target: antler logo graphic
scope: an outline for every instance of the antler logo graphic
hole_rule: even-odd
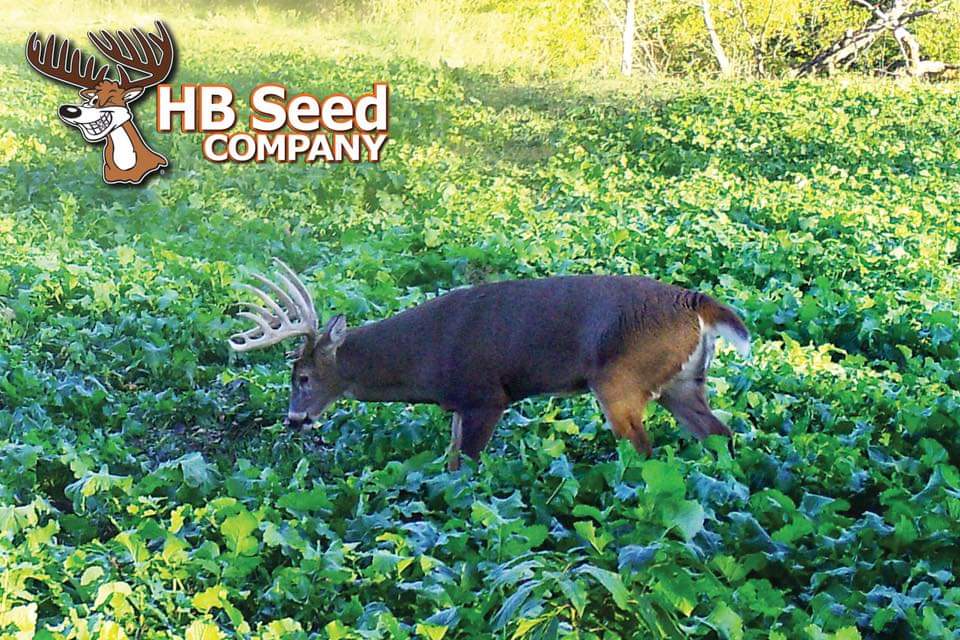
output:
[[[119,30],[115,36],[105,31],[98,35],[88,32],[88,37],[97,50],[116,65],[116,80],[107,78],[109,64],[101,66],[92,55],[86,58],[65,39],[58,45],[56,35],[50,35],[44,46],[36,32],[27,39],[26,56],[31,66],[40,73],[59,82],[79,88],[82,101],[80,105],[67,104],[59,107],[59,116],[66,123],[79,129],[85,140],[90,143],[104,142],[103,159],[103,178],[106,183],[139,184],[147,175],[167,165],[167,159],[147,146],[134,122],[130,105],[147,90],[163,82],[171,72],[174,60],[174,44],[170,32],[162,22],[156,22],[157,33],[144,34],[140,29],[132,29],[132,36]],[[130,71],[137,72],[143,76],[132,81]]]

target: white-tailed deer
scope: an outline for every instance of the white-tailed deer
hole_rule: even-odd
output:
[[[26,57],[31,66],[42,74],[59,82],[79,88],[83,102],[79,105],[63,105],[59,107],[59,116],[66,123],[79,129],[85,140],[90,143],[104,142],[103,161],[103,178],[105,182],[138,184],[149,174],[167,165],[167,159],[148,147],[134,123],[130,105],[147,89],[162,83],[172,70],[174,61],[174,46],[172,37],[164,24],[157,21],[157,33],[145,34],[137,28],[132,30],[132,37],[121,31],[114,36],[103,30],[99,36],[88,32],[88,37],[97,49],[116,65],[116,80],[106,78],[109,65],[100,66],[92,56],[86,58],[65,39],[58,45],[56,36],[50,34],[44,46],[35,32],[29,37],[26,46]],[[130,69],[144,75],[133,81],[129,74]]]
[[[709,296],[645,278],[621,276],[573,276],[501,282],[457,289],[384,320],[348,330],[343,315],[335,316],[321,329],[310,294],[294,272],[277,259],[280,285],[254,273],[264,290],[246,285],[264,304],[244,303],[249,309],[239,313],[257,326],[230,338],[230,347],[240,352],[272,345],[295,335],[305,338],[295,354],[288,419],[294,425],[317,419],[326,406],[341,396],[370,401],[394,401],[437,404],[453,413],[449,468],[458,469],[460,450],[475,459],[489,441],[498,420],[509,403],[534,395],[594,392],[616,436],[628,438],[640,453],[653,454],[643,423],[645,404],[656,400],[698,439],[731,433],[707,406],[704,383],[717,335],[729,340],[743,356],[749,353],[749,332],[735,313]]]

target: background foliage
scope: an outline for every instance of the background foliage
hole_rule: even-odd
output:
[[[857,82],[636,84],[599,92],[594,84],[509,82],[519,71],[434,66],[422,58],[345,49],[353,35],[268,9],[210,14],[190,6],[164,12],[181,44],[178,82],[227,81],[242,95],[265,77],[314,94],[364,92],[375,79],[393,86],[392,139],[380,166],[216,165],[200,160],[198,136],[149,134],[153,100],[138,105],[138,117],[152,143],[176,162],[168,174],[139,189],[111,189],[100,182],[100,154],[57,120],[56,107],[74,95],[28,70],[21,51],[27,28],[78,35],[90,27],[149,24],[150,15],[92,5],[67,17],[60,8],[9,8],[0,26],[0,530],[0,636],[12,638],[537,638],[956,638],[960,622],[957,551],[960,520],[958,330],[960,103],[955,87]],[[590,272],[647,274],[713,294],[741,310],[756,339],[750,362],[723,351],[712,369],[713,402],[736,433],[732,455],[725,441],[691,442],[661,409],[648,417],[657,457],[646,461],[614,441],[590,397],[522,402],[509,411],[482,463],[451,475],[442,468],[449,418],[435,408],[343,402],[311,433],[283,429],[288,369],[280,348],[237,358],[226,347],[238,295],[233,285],[278,255],[304,274],[325,314],[342,310],[354,324],[375,320],[455,286],[499,278]]]
[[[626,0],[416,0],[398,3],[391,0],[319,0],[309,3],[286,0],[267,2],[238,2],[233,5],[256,11],[265,5],[300,14],[310,23],[323,22],[341,37],[346,36],[353,44],[457,67],[478,67],[525,76],[594,78],[619,75],[622,21]],[[859,29],[872,18],[869,11],[850,0],[710,0],[719,38],[739,76],[777,77],[832,44],[848,30]],[[718,69],[706,34],[699,0],[662,0],[637,3],[635,58],[638,71],[657,76],[713,75]],[[920,18],[909,26],[920,42],[922,57],[960,65],[960,0],[917,0],[910,11],[935,8],[938,13]],[[895,39],[888,33],[853,61],[852,71],[870,73],[891,68],[902,57]]]

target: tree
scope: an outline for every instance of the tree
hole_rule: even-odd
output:
[[[704,24],[710,40],[711,48],[719,66],[721,75],[727,76],[731,75],[733,68],[720,40],[713,19],[709,0],[701,0],[701,10]]]
[[[790,75],[794,77],[819,74],[831,75],[837,68],[851,64],[859,53],[871,45],[884,33],[890,32],[897,42],[904,60],[900,65],[908,75],[917,76],[941,72],[948,67],[944,62],[921,59],[919,42],[907,28],[908,24],[920,17],[939,13],[940,5],[910,12],[911,7],[915,4],[914,0],[891,0],[885,7],[866,0],[850,0],[855,4],[870,11],[871,17],[859,30],[847,30],[840,38],[792,71]]]
[[[621,70],[623,74],[628,76],[632,74],[633,66],[633,56],[635,27],[636,4],[635,0],[626,0],[626,10],[622,30],[622,41],[623,45],[622,49]]]

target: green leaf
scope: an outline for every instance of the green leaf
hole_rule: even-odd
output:
[[[492,623],[492,627],[495,631],[501,629],[512,620],[518,609],[527,602],[531,595],[533,589],[536,585],[532,581],[519,586],[505,601],[494,617]]]
[[[327,624],[324,628],[327,634],[328,640],[339,640],[351,637],[351,629],[338,620],[333,620]]]
[[[205,613],[214,608],[222,608],[223,604],[227,597],[227,591],[223,586],[218,584],[208,588],[201,592],[194,595],[191,601],[192,605],[199,611]]]
[[[613,537],[606,530],[602,529],[598,532],[595,525],[592,521],[576,521],[574,525],[575,530],[585,539],[591,544],[598,553],[602,553],[608,544],[613,541]]]
[[[578,573],[585,573],[595,578],[610,594],[618,607],[625,610],[629,609],[629,593],[619,575],[610,571],[589,565],[585,565],[578,568]]]
[[[416,626],[416,632],[419,634],[432,640],[442,640],[446,634],[448,627],[441,625],[435,625],[424,623],[418,623]]]
[[[220,630],[215,624],[199,620],[195,620],[189,625],[185,631],[185,640],[220,640],[221,636]]]
[[[744,636],[742,618],[725,603],[721,602],[714,609],[709,618],[710,621],[726,640],[742,640]]]
[[[833,640],[861,640],[862,636],[856,627],[848,626],[837,630],[833,637]]]
[[[99,566],[94,565],[86,569],[81,576],[80,581],[81,586],[86,586],[100,579],[104,574],[104,570]]]
[[[647,486],[646,489],[648,493],[662,497],[680,495],[685,494],[685,480],[679,467],[660,460],[653,459],[645,462],[642,469],[642,476]]]
[[[116,609],[123,607],[125,600],[133,594],[132,589],[128,583],[121,581],[116,581],[103,584],[98,589],[94,604],[94,608],[98,608],[103,604],[109,600],[112,607]]]
[[[705,518],[705,514],[702,507],[698,502],[689,500],[683,500],[678,506],[670,524],[677,526],[681,531],[685,540],[689,541],[699,533],[703,528]]]
[[[258,540],[251,534],[258,528],[258,519],[246,509],[242,509],[240,513],[226,518],[221,525],[220,529],[226,540],[229,549],[239,555],[254,555],[258,549]]]
[[[315,487],[308,491],[291,492],[283,495],[277,501],[277,506],[296,512],[305,512],[326,510],[334,507],[327,496],[325,488],[321,487]]]

